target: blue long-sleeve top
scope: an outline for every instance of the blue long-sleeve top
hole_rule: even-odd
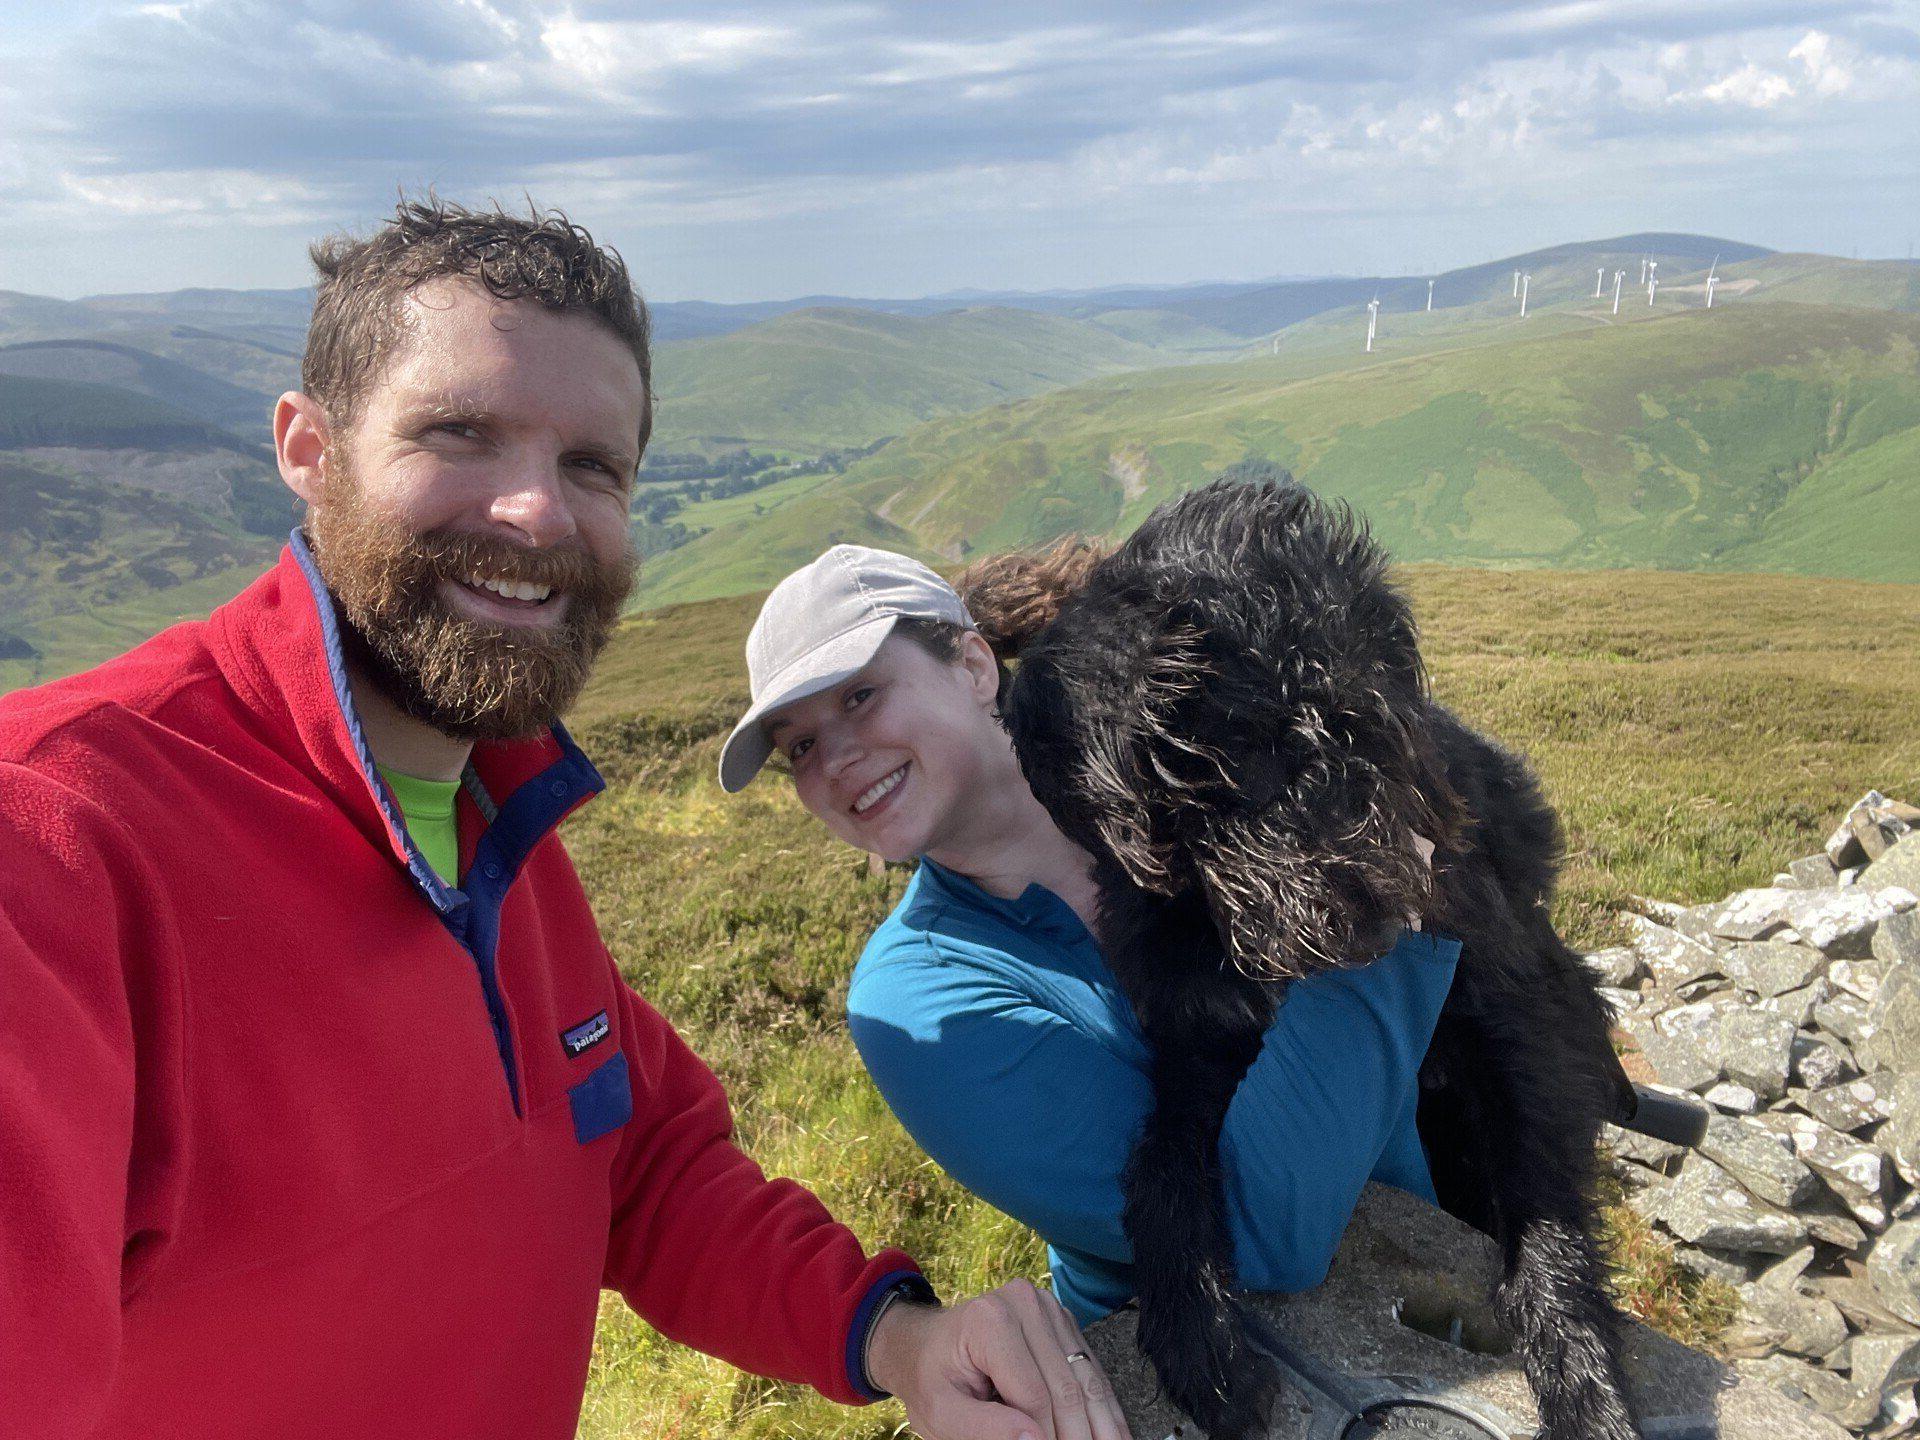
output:
[[[1132,1299],[1131,1251],[1122,1227],[1121,1170],[1152,1103],[1149,1047],[1093,936],[1063,899],[1036,883],[1016,899],[997,898],[969,879],[924,858],[901,901],[866,946],[850,984],[851,1035],[880,1092],[917,1143],[968,1190],[1030,1226],[1047,1241],[1056,1297],[1084,1324]],[[1323,1279],[1363,1186],[1371,1177],[1433,1199],[1432,1182],[1415,1127],[1418,1070],[1451,983],[1461,942],[1443,934],[1406,931],[1390,953],[1362,968],[1317,975],[1292,986],[1228,1110],[1221,1137],[1225,1189],[1240,1281],[1249,1288],[1287,1292],[1308,1289]]]

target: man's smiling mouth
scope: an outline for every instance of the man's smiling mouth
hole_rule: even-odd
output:
[[[552,587],[548,585],[480,577],[474,574],[462,582],[471,588],[484,589],[508,599],[523,602],[544,602],[552,593]]]
[[[856,799],[851,807],[851,812],[856,816],[863,815],[893,791],[904,780],[909,768],[910,762],[901,766],[871,786]]]
[[[449,577],[445,583],[460,594],[463,609],[477,618],[484,617],[496,623],[511,623],[522,620],[528,623],[551,624],[561,615],[567,599],[567,592],[547,584],[498,578],[475,573],[461,578]]]

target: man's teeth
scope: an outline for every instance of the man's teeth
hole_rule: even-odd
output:
[[[552,592],[552,586],[499,580],[475,576],[466,581],[471,587],[489,590],[510,599],[538,602],[546,600]]]
[[[853,811],[857,814],[863,812],[894,788],[904,777],[907,767],[903,766],[877,782],[867,790],[854,802]]]

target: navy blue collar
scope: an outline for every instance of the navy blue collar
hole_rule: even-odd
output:
[[[336,604],[324,581],[302,529],[295,528],[290,537],[290,549],[312,593],[321,628],[323,646],[334,696],[358,766],[416,885],[444,918],[465,909],[469,896],[440,878],[408,832],[401,807],[377,768],[351,695]],[[511,869],[492,878],[509,878],[537,841],[581,801],[604,788],[601,775],[558,722],[549,731],[560,758],[520,786],[505,804],[515,811],[513,855],[500,857],[509,862]],[[514,803],[539,785],[536,804]],[[496,815],[488,815],[488,831],[495,829]]]

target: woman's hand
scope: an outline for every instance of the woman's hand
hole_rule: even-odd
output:
[[[1132,1440],[1110,1383],[1090,1353],[1075,1321],[1053,1297],[1024,1280],[1017,1280],[948,1308],[905,1302],[890,1305],[871,1338],[867,1359],[870,1379],[902,1400],[915,1433],[933,1440]]]

